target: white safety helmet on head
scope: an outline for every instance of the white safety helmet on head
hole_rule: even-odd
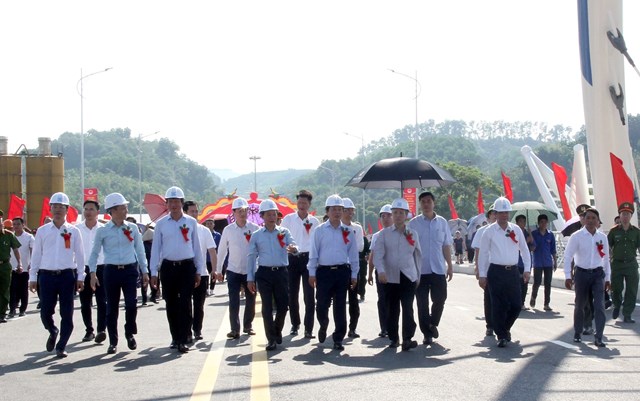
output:
[[[409,206],[407,201],[403,198],[398,198],[394,200],[393,201],[391,205],[391,209],[400,209],[404,210],[408,212],[409,210]]]
[[[273,210],[277,211],[279,209],[274,201],[270,199],[266,199],[261,202],[259,206],[259,211],[260,213]]]
[[[356,208],[354,203],[353,202],[350,198],[342,198],[344,208],[347,209],[354,209]]]
[[[56,204],[60,204],[68,206],[70,205],[70,202],[68,197],[65,193],[61,192],[57,192],[52,195],[49,201],[49,205]]]
[[[118,193],[112,193],[108,195],[107,195],[105,199],[105,209],[108,210],[114,207],[121,205],[125,205],[129,204],[129,203],[122,194]]]
[[[173,186],[168,189],[165,194],[165,199],[173,199],[171,198],[183,199],[185,198],[184,193],[182,189],[176,186]]]
[[[240,197],[233,199],[232,207],[232,211],[233,210],[241,208],[247,208],[249,207],[248,203],[244,198]]]
[[[496,212],[508,212],[512,211],[511,203],[510,202],[507,198],[503,197],[500,197],[496,199],[494,203],[493,208]]]
[[[379,214],[386,213],[391,213],[392,205],[390,204],[384,204],[380,210]]]
[[[344,208],[344,203],[342,198],[339,195],[335,194],[334,195],[330,195],[326,200],[325,205],[325,207],[338,206],[343,206]]]

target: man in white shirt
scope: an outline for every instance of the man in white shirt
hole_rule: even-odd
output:
[[[355,215],[356,209],[355,205],[351,199],[347,198],[343,198],[344,208],[341,220],[342,224],[353,231],[356,241],[358,253],[362,253],[365,247],[364,232],[361,225],[353,221]],[[360,336],[356,331],[360,315],[360,310],[358,296],[358,284],[354,287],[349,287],[348,295],[349,313],[349,330],[347,336],[351,338],[359,338]],[[358,281],[362,280],[362,274],[359,270]],[[365,270],[363,265],[362,272]]]
[[[11,310],[10,316],[14,314],[20,303],[19,314],[20,318],[24,316],[28,305],[28,287],[29,275],[28,271],[30,267],[31,255],[35,240],[34,236],[24,230],[24,219],[17,217],[12,219],[14,233],[21,245],[19,249],[20,257],[20,263],[16,260],[14,255],[12,255],[11,262],[13,268],[11,284],[10,311]]]
[[[384,228],[392,226],[393,224],[391,209],[391,204],[385,204],[380,210],[379,215],[382,228],[381,230],[373,234],[371,241],[371,251],[368,258],[368,276],[367,280],[369,285],[373,285],[374,281],[373,275],[375,266],[373,259],[373,251],[377,237]],[[376,270],[375,275],[376,288],[378,297],[377,307],[380,329],[379,337],[385,337],[388,335],[387,324],[387,315],[388,315],[386,303],[385,285],[379,281],[378,274]]]
[[[307,266],[311,244],[311,236],[320,223],[316,217],[309,214],[309,210],[313,197],[310,191],[302,190],[296,195],[297,203],[297,212],[285,215],[280,226],[289,229],[298,246],[299,254],[289,254],[289,311],[292,327],[290,333],[293,337],[297,335],[301,323],[299,297],[300,285],[302,285],[305,308],[304,317],[304,337],[310,339],[314,338],[313,331],[315,307],[314,289],[309,284]]]
[[[475,270],[476,279],[479,279],[479,273],[478,268],[480,249],[480,241],[482,237],[482,234],[489,225],[495,223],[496,217],[496,212],[491,204],[490,208],[486,213],[487,221],[483,222],[482,227],[478,228],[473,238],[471,247],[475,250],[474,270]],[[488,336],[493,336],[494,334],[492,320],[491,301],[488,282],[483,289],[483,302],[486,328],[485,335]]]

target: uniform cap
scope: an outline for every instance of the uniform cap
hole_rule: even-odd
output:
[[[325,205],[325,207],[338,206],[343,206],[344,208],[344,203],[342,198],[339,195],[335,194],[334,195],[330,195],[326,200]]]
[[[112,193],[108,195],[107,195],[105,199],[105,209],[108,210],[114,207],[121,205],[125,205],[129,204],[129,203],[122,194],[118,193]]]
[[[391,207],[393,209],[400,209],[404,210],[409,211],[409,206],[407,201],[403,198],[397,198],[392,202]]]
[[[269,199],[266,199],[261,202],[259,206],[259,211],[260,213],[273,210],[278,210],[278,208],[276,204],[273,200]]]
[[[508,212],[512,211],[512,209],[510,201],[505,197],[498,197],[494,203],[494,208],[496,212]]]
[[[591,206],[587,204],[582,204],[576,207],[576,213],[581,216],[584,214],[587,209],[591,208]]]
[[[391,213],[392,204],[385,204],[380,210],[379,214],[386,213]]]
[[[356,208],[353,202],[350,198],[342,198],[344,208],[347,209],[354,209]]]
[[[620,204],[618,208],[618,213],[627,212],[634,214],[634,205],[630,202],[624,202]]]
[[[244,198],[240,197],[233,199],[232,207],[232,211],[233,210],[241,208],[247,208],[249,207],[248,203]]]
[[[55,204],[60,204],[68,206],[70,205],[69,199],[67,195],[61,192],[57,192],[52,195],[49,202],[50,205]]]
[[[165,195],[165,199],[183,199],[185,198],[184,193],[182,189],[176,186],[172,186],[174,187],[171,187],[167,190]]]

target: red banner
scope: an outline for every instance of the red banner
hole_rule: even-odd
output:
[[[75,207],[71,206],[69,206],[67,212],[66,221],[71,224],[75,224],[77,220],[79,215],[78,211]]]
[[[485,212],[481,188],[478,188],[478,192],[477,203],[478,214],[484,214]]]
[[[43,200],[42,204],[40,221],[39,226],[42,226],[46,217],[52,217],[49,204],[50,199],[48,197],[44,197]]]
[[[456,210],[455,207],[451,194],[449,194],[448,197],[449,206],[451,214],[451,219],[457,219],[459,218]]]
[[[24,209],[26,201],[22,199],[14,194],[11,194],[10,199],[10,203],[8,211],[7,220],[11,220],[14,218],[24,218]]]
[[[90,200],[92,201],[99,202],[98,197],[98,189],[96,188],[85,188],[84,191],[84,201]]]
[[[566,172],[565,168],[557,164],[552,162],[552,168],[555,177],[558,194],[560,198],[561,203],[565,220],[567,221],[572,218],[572,213],[566,195],[566,183],[568,178]]]
[[[403,197],[408,203],[410,211],[410,212],[414,217],[416,214],[416,202],[417,198],[416,193],[416,188],[407,188],[403,189]]]
[[[501,170],[501,175],[502,175],[505,197],[511,202],[513,202],[513,195],[510,178],[502,171]]]
[[[612,153],[610,153],[610,157],[617,204],[616,209],[621,203],[626,202],[634,203],[634,189],[633,184],[626,172],[623,166],[623,161]]]

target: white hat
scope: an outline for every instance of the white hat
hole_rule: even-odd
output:
[[[126,205],[130,203],[125,199],[123,195],[119,193],[112,193],[108,195],[107,195],[105,199],[105,209],[108,210],[114,207],[121,205]]]
[[[496,212],[508,212],[512,211],[511,203],[510,202],[507,198],[503,197],[498,197],[494,203],[493,208]]]
[[[240,197],[233,199],[232,207],[232,211],[233,210],[241,208],[247,208],[249,207],[248,203],[244,198]]]
[[[342,198],[339,195],[335,194],[334,195],[330,195],[326,200],[325,205],[325,207],[338,206],[343,206],[344,208],[344,203]]]
[[[408,211],[409,211],[409,206],[407,201],[403,198],[397,198],[392,202],[391,209],[402,209]]]
[[[269,199],[266,199],[261,202],[259,206],[259,211],[260,213],[273,210],[278,210],[278,208],[276,204],[273,200]]]
[[[68,206],[70,204],[68,196],[62,192],[57,192],[52,195],[49,202],[50,205],[55,204],[60,204]]]
[[[182,189],[176,186],[172,186],[174,187],[171,187],[167,190],[165,195],[165,199],[170,199],[174,198],[183,199],[185,198],[184,193]]]
[[[380,210],[379,214],[386,213],[391,213],[392,205],[390,204],[384,204]]]
[[[343,198],[343,205],[345,209],[354,209],[356,208],[353,202],[350,198]]]

